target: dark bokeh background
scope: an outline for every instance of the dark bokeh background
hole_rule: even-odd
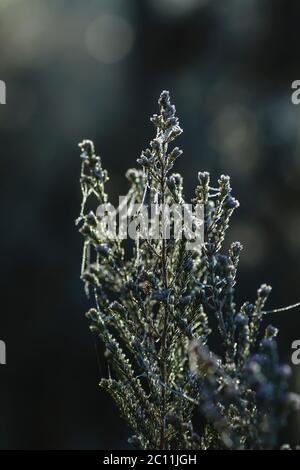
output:
[[[153,134],[149,117],[156,109],[156,101],[161,89],[169,89],[185,132],[179,141],[185,153],[178,165],[185,178],[187,195],[191,195],[198,170],[209,170],[215,179],[221,173],[230,173],[235,194],[242,206],[235,214],[228,240],[239,239],[245,246],[240,266],[239,301],[252,300],[260,283],[268,281],[274,289],[268,308],[286,305],[300,300],[300,108],[291,103],[291,82],[300,78],[299,41],[300,4],[298,0],[79,0],[0,0],[0,78],[7,84],[7,104],[0,107],[1,177],[1,295],[0,338],[7,343],[7,365],[0,368],[0,448],[21,449],[36,448],[87,448],[104,449],[125,448],[128,431],[110,399],[98,389],[99,375],[94,342],[83,314],[89,306],[79,277],[82,240],[74,226],[80,200],[78,180],[80,165],[77,144],[82,138],[93,138],[110,176],[109,191],[113,201],[126,192],[125,170],[132,165]],[[279,339],[282,360],[290,363],[292,341],[300,338],[300,310],[272,315],[272,322],[281,328]],[[300,442],[296,415],[282,436],[283,441]],[[300,391],[300,369],[294,366],[294,389]]]

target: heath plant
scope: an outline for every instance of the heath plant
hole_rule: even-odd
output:
[[[200,248],[192,250],[184,226],[174,237],[174,228],[177,222],[178,208],[186,205],[181,174],[171,172],[182,151],[172,143],[182,132],[167,90],[163,91],[158,101],[159,113],[150,118],[155,128],[155,138],[137,160],[141,168],[128,170],[129,191],[126,197],[127,206],[144,208],[157,207],[158,213],[159,237],[142,236],[143,219],[139,208],[131,213],[131,223],[135,224],[136,236],[126,241],[124,236],[108,236],[107,221],[109,206],[105,187],[108,177],[91,141],[85,140],[80,144],[82,164],[80,182],[82,194],[82,204],[78,222],[84,241],[81,276],[87,293],[92,299],[93,306],[87,314],[91,330],[97,334],[105,347],[105,356],[110,368],[107,376],[102,378],[100,386],[110,394],[132,431],[131,444],[140,449],[277,449],[279,432],[286,423],[288,411],[299,407],[299,397],[288,390],[288,382],[291,372],[290,367],[279,362],[276,339],[277,329],[265,323],[269,312],[264,309],[272,288],[265,284],[259,287],[255,301],[236,306],[235,289],[238,265],[243,246],[238,242],[232,243],[228,252],[222,252],[222,244],[233,213],[240,205],[232,193],[229,176],[221,175],[216,185],[212,186],[209,173],[200,171],[193,199],[189,203],[192,228],[197,228],[197,219],[192,211],[197,207],[202,208],[202,242]],[[176,204],[177,212],[168,214],[169,237],[164,236],[166,221],[163,208]],[[218,355],[212,352],[211,331],[218,337]]]

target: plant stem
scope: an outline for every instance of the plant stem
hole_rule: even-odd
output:
[[[160,440],[160,449],[164,450],[166,446],[165,439],[165,428],[166,406],[166,389],[167,381],[166,358],[167,337],[168,317],[168,310],[165,305],[164,310],[164,319],[162,336],[161,357],[161,373],[163,386],[162,391],[161,423]],[[160,180],[161,192],[162,218],[162,257],[161,255],[162,269],[163,281],[164,289],[168,290],[167,267],[167,256],[166,252],[165,229],[164,213],[165,195],[165,169],[162,163],[161,182]]]

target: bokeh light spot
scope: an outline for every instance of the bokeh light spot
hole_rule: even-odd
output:
[[[132,27],[126,19],[122,17],[114,15],[102,15],[91,23],[86,32],[86,46],[92,57],[101,62],[109,64],[118,62],[126,57],[132,48],[134,41],[134,32]]]

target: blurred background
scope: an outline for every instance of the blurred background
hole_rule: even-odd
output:
[[[254,299],[257,287],[265,281],[274,286],[268,309],[300,301],[300,107],[291,103],[291,82],[300,78],[299,43],[300,4],[298,0],[76,0],[0,0],[0,77],[7,85],[7,104],[0,107],[1,177],[1,293],[0,338],[7,344],[7,365],[0,368],[0,449],[127,449],[128,428],[120,419],[113,403],[98,387],[100,374],[106,374],[105,365],[99,372],[94,342],[83,314],[89,307],[79,278],[82,240],[73,223],[79,212],[80,195],[78,180],[80,168],[78,142],[84,138],[92,138],[110,175],[108,190],[113,202],[128,189],[123,173],[132,166],[154,133],[149,118],[157,109],[157,99],[162,89],[169,89],[184,131],[177,144],[185,151],[176,168],[184,175],[187,196],[191,196],[199,170],[211,172],[214,181],[222,173],[231,175],[234,194],[242,205],[234,215],[227,241],[240,240],[244,245],[240,266],[240,280],[237,291],[238,303]],[[300,310],[271,315],[271,322],[280,328],[279,343],[282,360],[291,365],[291,343],[300,337]],[[300,443],[299,421],[295,415],[282,435],[282,442]],[[300,392],[300,366],[294,366],[293,390]]]

